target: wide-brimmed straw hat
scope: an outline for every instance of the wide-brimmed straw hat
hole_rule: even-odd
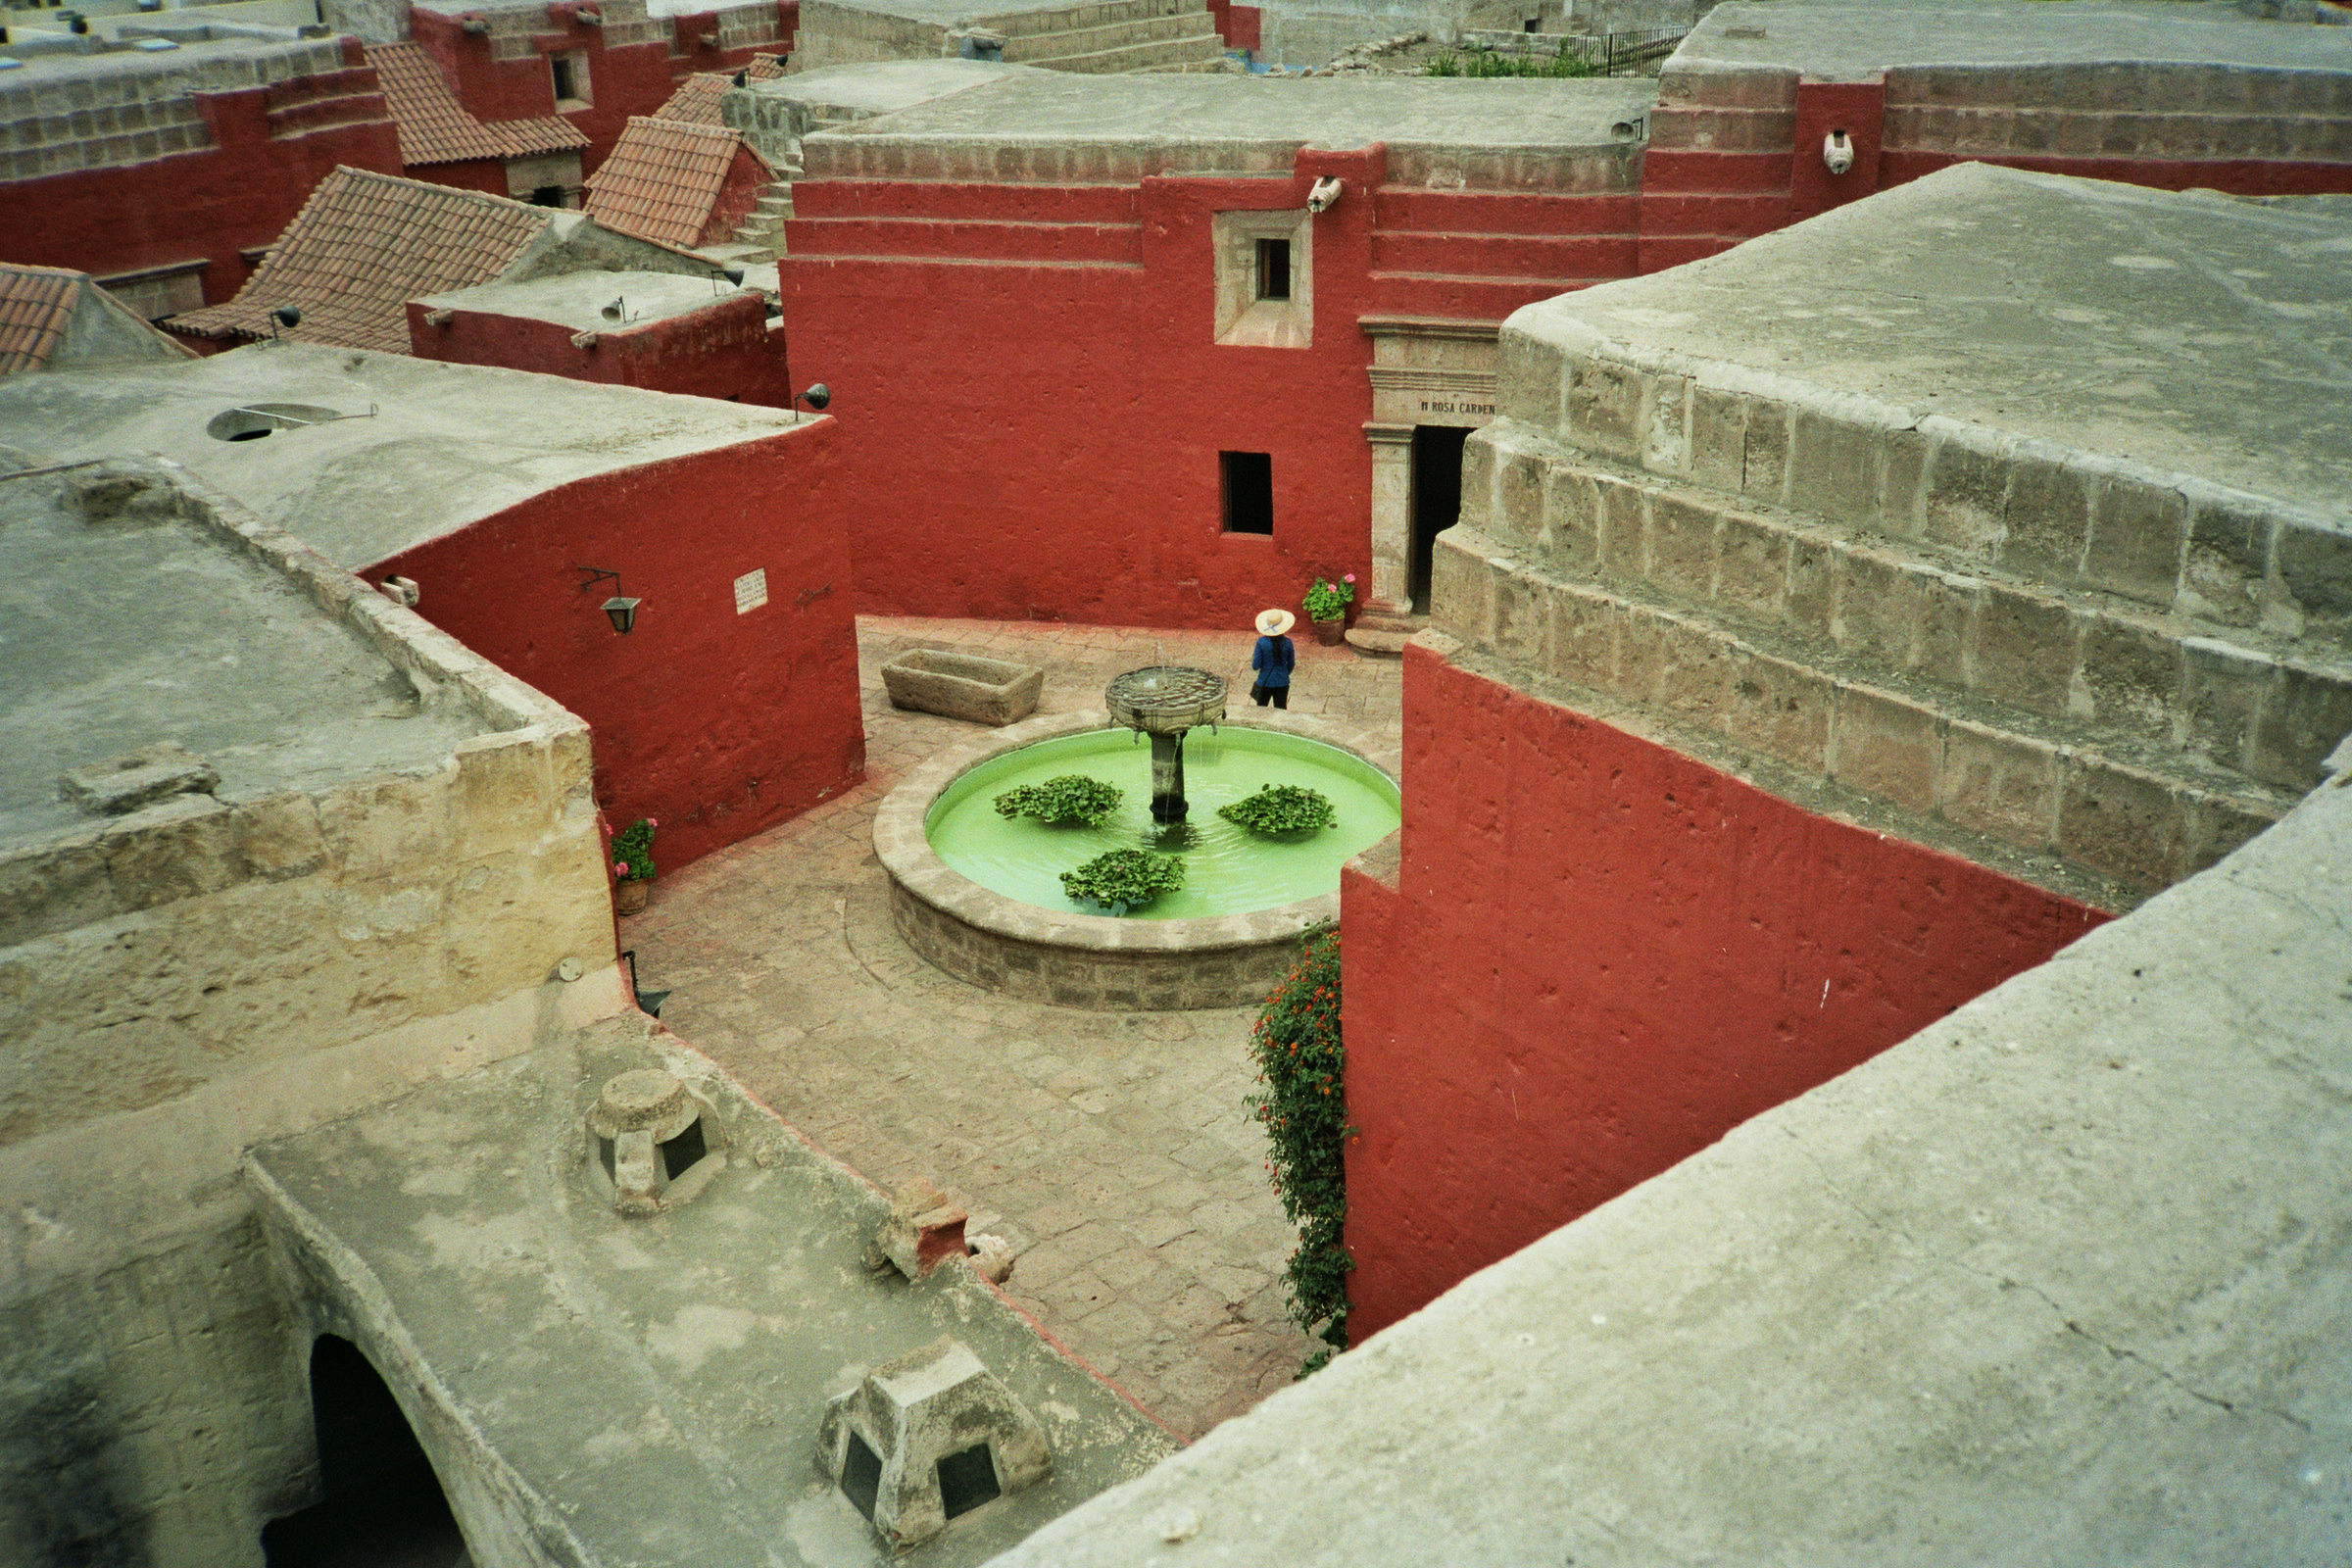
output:
[[[1279,609],[1270,609],[1263,612],[1256,617],[1255,628],[1262,636],[1279,636],[1288,632],[1295,623],[1295,616],[1289,612]]]

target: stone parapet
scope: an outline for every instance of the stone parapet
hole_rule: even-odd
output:
[[[1582,323],[1562,318],[1541,336],[1513,332],[1502,338],[1501,414],[1586,451],[1639,468],[1939,550],[1956,562],[2207,618],[2352,647],[2352,542],[2341,518],[2190,474],[1829,389],[1743,365],[1621,350]]]
[[[2311,787],[2337,736],[2352,725],[2352,662],[2336,649],[2180,612],[2153,612],[2111,594],[2052,586],[2037,577],[1969,572],[1904,539],[1855,536],[1791,512],[1592,460],[1505,420],[1466,451],[1463,516],[1498,543],[1552,573],[1692,607],[1742,629],[1786,640],[1805,658],[1849,662],[1996,706],[2082,727],[2170,766],[2180,753],[2263,784],[2297,791]]]

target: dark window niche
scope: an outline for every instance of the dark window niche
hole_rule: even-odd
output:
[[[997,1497],[1001,1492],[989,1446],[984,1443],[942,1458],[936,1463],[944,1515],[951,1520]]]
[[[1260,300],[1286,301],[1292,298],[1291,262],[1291,241],[1287,239],[1258,239],[1255,245],[1255,297]]]
[[[1223,526],[1227,533],[1269,535],[1273,532],[1270,466],[1270,453],[1220,452]]]
[[[530,204],[541,208],[562,209],[565,204],[565,192],[564,187],[559,185],[545,185],[534,188],[529,199]]]
[[[840,1485],[843,1492],[869,1523],[873,1518],[882,1471],[881,1459],[855,1430],[849,1432]]]

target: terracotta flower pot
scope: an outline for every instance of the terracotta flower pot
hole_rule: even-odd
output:
[[[647,906],[650,893],[650,879],[623,879],[616,882],[614,899],[616,912],[623,915],[632,915],[643,911]]]
[[[1316,619],[1311,621],[1318,643],[1324,646],[1337,646],[1343,643],[1345,637],[1346,623],[1344,616],[1326,620]]]

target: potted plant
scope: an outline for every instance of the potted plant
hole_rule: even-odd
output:
[[[652,850],[658,820],[641,817],[635,824],[613,835],[611,843],[616,912],[625,916],[641,912],[647,906],[651,882],[657,874]]]
[[[1348,573],[1335,585],[1319,575],[1304,597],[1303,607],[1320,643],[1327,646],[1337,646],[1344,638],[1347,608],[1354,598],[1354,573]]]

